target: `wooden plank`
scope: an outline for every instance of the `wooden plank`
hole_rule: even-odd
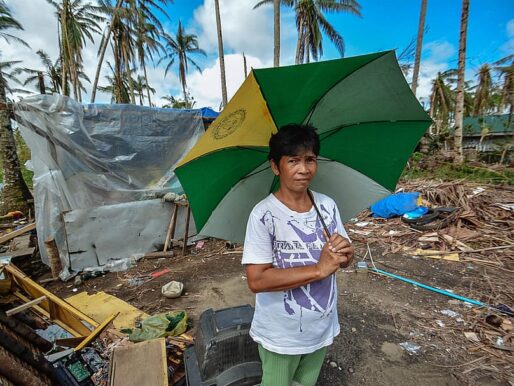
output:
[[[165,339],[161,338],[139,343],[123,347],[116,347],[113,352],[111,359],[109,379],[109,386],[115,386],[137,385],[154,386],[168,386],[168,380]]]
[[[112,315],[101,323],[101,324],[92,331],[90,335],[85,338],[74,350],[76,352],[80,351],[80,350],[86,346],[92,341],[119,315],[119,313]]]
[[[36,305],[45,300],[47,300],[47,296],[42,296],[38,298],[30,301],[24,304],[6,311],[6,315],[9,316],[15,315],[19,312],[23,311]]]
[[[170,258],[174,256],[174,252],[172,251],[156,251],[158,252],[153,252],[145,253],[144,258]]]
[[[0,244],[2,244],[16,237],[32,230],[35,229],[36,225],[35,223],[33,223],[26,225],[26,226],[15,231],[9,233],[0,237]]]

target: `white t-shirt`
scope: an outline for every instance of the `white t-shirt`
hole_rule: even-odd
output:
[[[337,290],[335,273],[326,278],[291,290],[256,293],[255,312],[250,332],[251,337],[269,351],[287,355],[308,354],[331,344],[340,331],[337,312]],[[254,207],[248,221],[243,253],[242,264],[272,264],[277,268],[287,268],[317,264],[324,242],[323,227],[313,206],[309,212],[299,213],[291,210],[271,194]],[[325,195],[313,192],[315,202],[331,234],[336,232],[347,238],[347,234],[342,224],[337,206],[333,200]]]

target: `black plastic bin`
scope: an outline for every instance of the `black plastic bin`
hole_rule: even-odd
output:
[[[249,332],[254,310],[249,304],[215,311],[210,308],[201,314],[197,331],[195,345],[187,350],[184,354],[187,384],[191,386],[227,386],[231,385],[250,386],[259,384],[262,376],[260,360],[257,345],[249,336]]]

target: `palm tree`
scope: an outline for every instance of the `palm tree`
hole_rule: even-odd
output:
[[[7,98],[7,92],[9,88],[7,81],[13,79],[14,74],[5,71],[19,62],[12,61],[1,64],[0,73],[0,106],[3,106],[0,110],[0,153],[3,169],[3,180],[4,186],[2,192],[3,199],[0,206],[0,212],[5,213],[9,211],[16,210],[27,211],[29,207],[28,201],[32,196],[22,176],[21,171],[20,164],[16,149],[16,144],[11,123],[12,113],[12,109]],[[4,0],[0,0],[0,37],[4,38],[8,42],[12,40],[27,45],[23,41],[7,32],[9,29],[22,30],[21,24],[13,18],[9,9],[6,5]]]
[[[142,106],[144,105],[145,91],[149,97],[150,93],[155,94],[156,90],[148,85],[147,81],[145,76],[138,75],[136,79],[133,79],[134,88],[136,93],[139,98],[140,105]]]
[[[509,116],[508,125],[510,126],[512,119],[512,115],[514,111],[514,53],[506,57],[501,59],[494,63],[496,65],[495,70],[499,72],[500,79],[502,79],[502,83],[500,95],[499,110],[508,108],[509,112]]]
[[[432,89],[430,97],[430,109],[429,113],[434,121],[435,127],[435,131],[433,134],[438,135],[447,130],[455,104],[455,96],[451,88],[451,84],[454,80],[455,74],[455,70],[450,70],[443,72],[439,72],[432,83]]]
[[[218,0],[214,0],[216,20],[217,31],[218,43],[218,49],[220,65],[221,86],[222,92],[222,103],[223,107],[227,105],[228,100],[227,96],[226,79],[225,72],[224,53],[222,33],[221,18],[220,13],[219,2]]]
[[[421,5],[420,19],[419,20],[418,31],[416,47],[416,51],[412,82],[412,90],[415,96],[416,94],[419,73],[420,63],[421,58],[422,44],[425,27],[426,12],[427,4],[427,0],[422,0]]]
[[[493,86],[490,68],[489,64],[485,64],[479,68],[479,72],[477,75],[479,79],[474,98],[474,102],[472,114],[475,115],[483,115],[487,112],[491,110],[494,106],[492,98],[492,92]]]
[[[23,84],[25,86],[29,84],[34,84],[39,85],[40,81],[40,73],[42,75],[50,80],[50,87],[44,87],[45,93],[61,93],[62,76],[62,72],[59,58],[54,62],[52,62],[48,54],[43,50],[38,50],[36,53],[39,57],[44,68],[45,69],[31,69],[25,68],[23,71],[29,75]]]
[[[113,67],[110,62],[106,62],[108,66],[111,71],[112,76],[106,75],[105,78],[108,84],[105,86],[99,86],[96,88],[100,91],[107,93],[111,93],[111,103],[127,104],[130,103],[130,95],[128,78],[126,73],[118,73]]]
[[[134,61],[135,57],[134,53],[137,49],[137,56],[146,78],[146,56],[150,56],[160,49],[156,36],[164,34],[161,22],[154,13],[155,9],[168,18],[165,8],[173,0],[116,0],[113,6],[112,0],[98,0],[101,10],[107,17],[109,21],[107,28],[104,32],[98,53],[99,58],[91,95],[91,102],[94,102],[102,65],[107,47],[112,43],[114,57],[119,56],[115,61],[115,66],[119,79],[122,72],[132,73],[131,66],[135,68]],[[134,92],[132,82],[129,81],[132,103],[135,103]],[[113,41],[118,39],[117,44]]]
[[[469,11],[469,0],[462,0],[462,6],[461,21],[459,45],[458,62],[458,76],[456,100],[455,119],[454,144],[454,159],[456,163],[461,164],[464,162],[462,146],[463,126],[464,100],[465,99],[464,90],[465,62],[467,30]]]
[[[274,42],[274,67],[279,67],[280,55],[280,0],[274,0]]]
[[[72,85],[74,98],[80,101],[82,100],[79,76],[80,69],[83,61],[82,52],[88,40],[93,43],[93,33],[101,33],[98,23],[104,21],[103,17],[98,14],[100,8],[90,3],[83,4],[83,0],[62,0],[60,3],[55,0],[46,0],[55,7],[58,19],[59,33],[59,42],[62,74],[61,87],[66,96],[66,84],[69,80]]]
[[[137,57],[144,74],[145,84],[148,86],[148,78],[146,64],[146,60],[147,56],[153,62],[153,55],[159,53],[163,48],[162,44],[158,41],[159,32],[162,28],[159,30],[156,24],[147,22],[147,20],[141,9],[137,9],[136,45]],[[146,88],[149,105],[150,107],[152,104],[150,94],[150,86]]]
[[[323,52],[322,41],[322,32],[325,33],[343,57],[345,47],[343,38],[326,19],[323,13],[344,12],[350,13],[357,16],[361,16],[359,3],[355,0],[282,0],[282,4],[294,8],[296,16],[296,25],[298,32],[295,63],[310,62],[310,54],[315,61],[322,56]],[[254,6],[254,9],[262,5],[271,3],[275,0],[262,0]]]
[[[189,56],[195,54],[206,55],[204,51],[200,49],[196,35],[192,34],[187,34],[183,28],[181,23],[179,20],[178,28],[175,37],[168,35],[164,35],[165,45],[165,55],[159,60],[159,64],[167,60],[167,64],[165,68],[165,76],[166,76],[171,67],[178,61],[179,78],[181,84],[185,102],[187,103],[188,96],[186,90],[187,86],[186,75],[188,71],[188,64],[193,66],[201,72],[199,65]]]

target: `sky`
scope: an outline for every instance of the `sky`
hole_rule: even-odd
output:
[[[360,0],[362,17],[346,14],[328,14],[327,19],[344,38],[346,47],[345,52],[346,57],[391,49],[401,52],[416,37],[420,12],[421,0]],[[228,94],[230,99],[244,79],[243,60],[242,53],[246,56],[248,68],[272,67],[273,63],[273,5],[266,5],[254,10],[257,0],[220,0]],[[219,110],[221,102],[221,90],[214,4],[214,0],[176,0],[167,7],[169,19],[159,16],[169,33],[175,34],[180,20],[188,33],[197,35],[200,47],[206,52],[207,56],[192,56],[203,71],[198,71],[191,66],[187,75],[188,90],[196,101],[195,107],[207,106]],[[480,65],[494,62],[514,52],[514,0],[470,0],[470,9],[467,39],[466,80],[474,81]],[[419,84],[417,96],[425,104],[430,93],[431,83],[438,72],[457,67],[461,5],[461,0],[428,0]],[[29,43],[30,49],[15,42],[0,41],[1,60],[22,60],[22,67],[35,68],[42,66],[34,51],[42,48],[55,60],[58,54],[56,12],[46,0],[5,0],[16,19],[23,25],[25,30],[12,32]],[[153,102],[161,106],[164,102],[161,97],[171,95],[181,98],[182,94],[177,74],[178,70],[174,67],[164,77],[164,64],[148,67],[149,84],[157,90]],[[294,64],[294,58],[297,33],[292,9],[281,7],[281,65]],[[90,42],[84,52],[84,67],[90,79],[94,79],[100,37],[96,35],[94,44]],[[321,61],[341,57],[326,36],[323,41],[324,52]],[[110,103],[110,95],[99,93],[96,102]],[[112,61],[112,55],[107,51],[106,60]],[[89,95],[85,94],[84,101],[89,102]],[[100,85],[107,83],[102,79],[106,72],[101,77]],[[89,92],[90,85],[85,85]]]

